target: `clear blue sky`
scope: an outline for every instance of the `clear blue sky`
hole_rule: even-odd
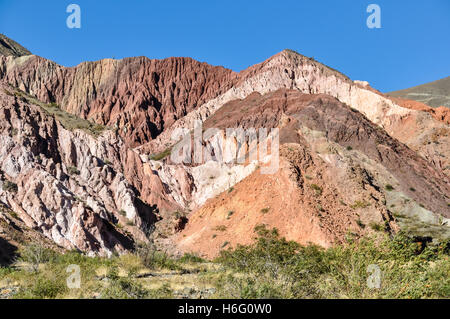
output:
[[[369,81],[374,87],[382,91],[389,91],[412,86],[450,76],[450,0],[327,0],[258,1],[240,0],[171,1],[135,0],[118,1],[84,0],[24,1],[18,0],[0,0],[0,31],[23,45],[35,54],[48,58],[66,66],[73,66],[83,61],[144,55],[150,58],[163,58],[171,56],[187,56],[216,65],[222,65],[237,71],[264,60],[286,48],[290,48],[339,70],[354,79]],[[71,2],[81,5],[82,28],[78,30],[66,28],[66,8]],[[366,7],[373,2],[381,6],[382,29],[368,29],[366,25]]]

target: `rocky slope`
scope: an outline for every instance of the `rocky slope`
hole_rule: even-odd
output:
[[[74,68],[66,68],[38,56],[0,56],[0,137],[2,144],[0,155],[0,202],[22,226],[40,234],[65,249],[75,248],[89,253],[106,255],[130,249],[138,241],[147,241],[151,227],[155,223],[157,243],[170,251],[196,251],[212,257],[223,247],[251,240],[254,225],[264,223],[279,228],[282,235],[303,243],[313,242],[325,246],[340,242],[350,233],[358,238],[380,227],[388,231],[406,230],[419,236],[430,236],[438,240],[450,236],[446,221],[449,217],[450,132],[447,114],[424,105],[419,107],[408,101],[388,97],[373,89],[365,82],[351,80],[344,75],[296,52],[285,50],[265,61],[239,73],[186,58],[151,60],[143,57],[82,63]],[[193,129],[196,120],[202,120],[204,128],[261,127],[281,129],[280,168],[274,175],[261,175],[259,170],[266,165],[262,159],[239,164],[226,164],[212,161],[196,164],[175,164],[169,158],[175,144],[170,135],[178,128]],[[244,155],[252,145],[239,145]],[[0,219],[10,221],[15,219],[5,213]]]
[[[31,55],[31,52],[30,52],[19,44],[18,43],[2,34],[0,34],[0,55],[7,56],[12,56],[17,57],[27,55]]]
[[[245,98],[254,91],[263,94],[275,91],[281,88],[294,89],[307,94],[327,94],[359,111],[371,121],[384,129],[391,135],[412,148],[450,174],[449,149],[446,145],[450,144],[450,137],[448,133],[448,123],[435,118],[431,113],[404,107],[395,101],[370,87],[367,82],[357,81],[352,81],[342,74],[316,61],[289,50],[284,50],[266,61],[241,72],[239,76],[239,82],[231,89],[216,98],[209,101],[176,122],[148,144],[141,147],[141,151],[147,152],[163,151],[170,143],[171,132],[178,127],[186,127],[193,128],[195,120],[205,120],[226,103],[233,100]],[[430,141],[436,141],[432,147],[429,146]]]
[[[372,89],[366,82],[352,81],[342,74],[296,52],[285,50],[262,63],[251,67],[238,74],[220,67],[214,67],[186,58],[173,58],[162,60],[151,60],[142,57],[119,60],[106,60],[84,63],[74,68],[65,68],[43,58],[32,56],[17,58],[0,56],[0,78],[45,102],[55,102],[68,112],[100,124],[117,128],[129,147],[140,146],[139,152],[149,154],[164,152],[172,143],[169,138],[176,127],[192,127],[195,120],[204,120],[227,102],[245,97],[255,91],[264,94],[282,88],[295,89],[308,94],[328,94],[351,106],[385,129],[390,134],[414,149],[444,170],[449,171],[448,148],[438,146],[428,147],[428,141],[438,140],[439,145],[450,143],[447,128],[438,118],[448,119],[448,114],[438,109],[428,117],[425,113],[403,107],[404,103],[397,102]]]
[[[48,112],[48,108],[54,108],[4,84],[0,88],[0,138],[2,147],[0,151],[0,203],[15,213],[16,219],[23,222],[27,227],[43,234],[60,246],[69,249],[75,248],[92,253],[107,254],[132,248],[132,239],[127,233],[119,229],[119,225],[131,224],[140,226],[154,222],[155,217],[153,210],[138,199],[137,194],[121,172],[117,171],[109,161],[118,158],[123,143],[114,131],[106,130],[96,137],[82,130],[70,130]],[[145,235],[135,231],[135,237],[145,239]],[[67,114],[73,121],[83,121]]]
[[[257,170],[231,189],[210,200],[190,216],[186,227],[177,237],[178,244],[184,251],[195,251],[213,258],[222,248],[240,243],[250,243],[254,236],[253,228],[262,223],[278,229],[284,237],[306,244],[310,242],[324,246],[342,242],[349,236],[359,237],[381,227],[389,231],[401,229],[413,229],[418,233],[435,232],[435,237],[445,238],[450,235],[450,228],[444,224],[450,220],[450,209],[448,205],[450,190],[450,179],[411,150],[385,133],[359,113],[327,95],[302,94],[294,90],[280,90],[262,96],[255,93],[245,99],[229,102],[204,123],[206,127],[213,125],[219,128],[239,126],[245,128],[280,127],[281,157],[280,168],[275,175],[263,175]]]

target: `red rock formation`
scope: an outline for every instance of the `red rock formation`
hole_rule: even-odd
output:
[[[367,233],[367,228],[361,229],[357,221],[386,223],[388,229],[396,229],[395,212],[406,215],[417,231],[424,224],[442,236],[450,236],[447,230],[437,225],[441,218],[449,217],[449,192],[450,160],[448,109],[434,109],[387,97],[363,82],[351,80],[339,72],[287,49],[266,61],[237,74],[221,67],[215,67],[186,58],[151,60],[143,57],[82,63],[74,68],[66,68],[36,56],[0,57],[0,101],[2,108],[0,119],[0,166],[2,170],[0,201],[18,213],[24,222],[66,248],[76,247],[89,252],[106,254],[127,249],[134,240],[146,240],[146,228],[158,218],[157,233],[181,231],[186,240],[178,241],[184,250],[203,242],[214,243],[213,249],[199,246],[208,256],[214,255],[227,237],[232,244],[251,240],[254,223],[266,221],[282,230],[287,237],[304,243],[311,241],[326,246],[342,240],[349,229],[359,236]],[[152,160],[152,154],[168,150],[172,143],[170,133],[177,127],[192,128],[196,119],[206,120],[204,127],[281,127],[282,155],[282,168],[276,175],[262,177],[253,172],[257,164],[244,167],[237,165],[172,165],[168,159]],[[61,107],[62,116],[77,122],[75,127],[64,127],[64,119],[48,115],[38,100],[58,103]],[[230,231],[212,240],[211,225],[221,226],[224,211],[235,210],[234,218],[226,219]],[[110,127],[94,137],[77,127],[78,121],[90,127],[82,118]],[[174,216],[176,211],[186,212],[195,209],[183,231],[185,220]],[[258,214],[266,206],[270,206],[275,214],[263,218]],[[15,86],[39,99],[17,94]],[[309,184],[317,184],[322,190],[319,197]],[[130,235],[124,235],[117,223],[125,226]],[[235,192],[219,194],[236,184]],[[386,184],[393,184],[394,191],[384,190]],[[16,194],[7,181],[17,185]],[[285,203],[278,198],[292,199],[292,203]]]
[[[392,100],[399,105],[403,107],[415,110],[423,111],[428,113],[432,115],[436,120],[441,121],[446,124],[450,124],[450,109],[444,106],[442,106],[435,108],[429,106],[423,103],[416,101],[395,97],[388,97]]]
[[[103,60],[95,62],[86,62],[72,68],[65,68],[45,59],[35,56],[29,56],[19,61],[0,56],[0,78],[16,87],[36,96],[41,101],[58,103],[66,111],[97,123],[118,128],[128,145],[135,146],[149,141],[174,122],[205,102],[223,93],[230,88],[236,80],[236,73],[221,67],[214,67],[207,64],[198,62],[190,58],[170,58],[162,60],[151,60],[145,57],[129,58],[121,60]]]

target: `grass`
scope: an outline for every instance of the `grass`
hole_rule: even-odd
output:
[[[19,219],[19,217],[17,213],[13,211],[10,211],[9,213],[11,217],[15,219]]]
[[[178,260],[181,262],[186,263],[202,263],[207,261],[200,257],[195,254],[190,253],[186,253]]]
[[[126,216],[126,211],[122,209],[122,210],[119,211],[119,214],[122,216]]]
[[[186,254],[177,259],[157,250],[153,244],[137,243],[134,252],[108,258],[98,257],[88,257],[74,250],[62,254],[34,245],[19,250],[20,258],[15,266],[0,269],[0,288],[11,282],[20,288],[13,298],[96,298],[117,299],[176,298],[177,292],[204,287],[213,287],[215,291],[211,298],[445,298],[450,297],[450,261],[450,243],[446,242],[432,246],[417,239],[410,238],[401,233],[391,237],[386,234],[380,234],[376,237],[353,241],[326,249],[314,245],[304,246],[280,237],[276,229],[268,229],[264,226],[257,226],[255,230],[256,238],[252,245],[239,245],[233,249],[229,248],[229,241],[221,245],[223,249],[219,257],[212,261],[207,261],[194,254]],[[67,269],[68,265],[79,265],[81,273],[81,284],[79,289],[68,289],[66,282],[68,276]],[[380,288],[372,288],[366,285],[374,267],[380,268]],[[38,265],[33,270],[22,265]]]
[[[151,160],[158,161],[162,160],[168,156],[172,155],[171,154],[172,149],[171,148],[167,148],[167,149],[160,153],[154,154],[149,156],[150,161]]]
[[[350,208],[354,209],[365,208],[369,207],[371,204],[367,202],[364,201],[360,201],[359,200],[355,201],[351,206],[350,204]]]
[[[371,222],[369,225],[370,228],[376,231],[381,232],[386,230],[386,229],[385,225],[381,224],[382,223]]]
[[[11,282],[20,286],[18,293],[13,296],[20,299],[85,298],[124,299],[157,298],[173,298],[171,289],[163,283],[158,287],[152,288],[144,287],[144,283],[136,279],[139,272],[144,271],[184,270],[182,266],[204,262],[201,258],[193,254],[185,255],[179,259],[170,258],[165,254],[154,250],[147,245],[141,244],[134,253],[108,258],[100,257],[88,257],[76,251],[69,251],[63,254],[35,245],[27,246],[20,251],[20,256],[15,267],[0,268],[0,287],[5,283]],[[80,267],[81,280],[80,289],[69,289],[67,283],[67,279],[70,274],[67,270],[68,265],[76,265]],[[28,265],[23,267],[18,265]]]
[[[10,181],[6,180],[3,183],[3,189],[8,192],[17,193],[18,189],[18,185]]]
[[[227,227],[224,225],[219,225],[215,227],[214,230],[217,231],[223,232],[226,231]]]
[[[259,237],[253,245],[239,246],[232,250],[223,251],[216,261],[235,272],[224,273],[218,280],[218,297],[227,298],[448,298],[450,294],[450,283],[447,277],[450,273],[449,252],[449,243],[443,243],[439,246],[425,246],[401,234],[393,238],[385,236],[381,241],[369,238],[358,242],[325,249],[315,246],[302,246],[294,242],[280,238],[276,229],[269,230],[264,227],[256,229]],[[381,285],[379,289],[368,287],[367,282],[374,264],[381,270]]]
[[[49,114],[53,115],[62,125],[65,129],[73,131],[73,130],[78,129],[82,130],[94,136],[100,136],[106,128],[105,126],[95,123],[89,121],[76,116],[63,110],[57,106],[48,104],[41,107],[46,110]]]
[[[60,108],[58,104],[53,102],[48,104],[40,101],[36,98],[16,88],[14,94],[26,102],[39,106],[48,114],[54,117],[58,121],[59,121],[64,128],[71,131],[78,129],[82,130],[95,137],[97,137],[103,133],[108,128],[104,126],[79,117],[73,114],[67,112]]]
[[[70,166],[68,168],[67,166],[67,171],[69,175],[79,175],[80,173],[80,172],[76,167]]]
[[[9,91],[5,89],[3,91],[6,95],[11,96],[15,95]]]
[[[323,188],[316,184],[311,184],[310,187],[315,191],[316,195],[321,195],[323,191],[322,189]]]
[[[359,218],[356,222],[359,227],[361,228],[365,228],[365,225]]]

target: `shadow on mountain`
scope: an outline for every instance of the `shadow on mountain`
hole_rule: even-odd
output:
[[[1,237],[0,238],[0,266],[5,267],[5,266],[9,266],[14,260],[16,255],[17,247],[11,244],[7,241]]]

